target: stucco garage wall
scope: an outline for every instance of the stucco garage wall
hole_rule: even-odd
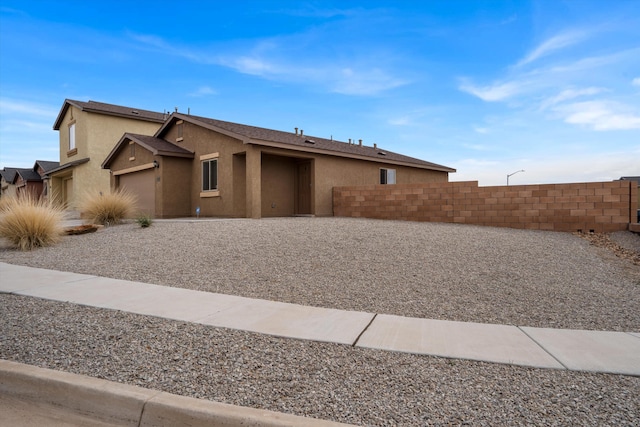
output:
[[[636,182],[630,181],[512,186],[480,187],[476,181],[422,184],[353,186],[334,188],[334,215],[339,216],[470,224],[516,228],[564,231],[584,231],[609,232],[627,230],[630,223],[635,221],[638,186]]]

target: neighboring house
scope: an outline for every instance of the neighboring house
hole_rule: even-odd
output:
[[[11,183],[13,187],[12,195],[19,196],[30,194],[39,197],[47,197],[48,193],[47,179],[46,176],[49,171],[59,166],[59,162],[37,160],[32,169],[27,169],[17,168],[12,170],[14,171]]]
[[[112,172],[112,188],[126,188],[138,196],[140,210],[157,217],[202,216],[239,217],[261,217],[303,215],[329,216],[333,214],[332,194],[333,186],[430,182],[446,182],[454,169],[380,149],[362,145],[362,141],[349,143],[304,135],[302,131],[284,132],[177,113],[173,113],[154,136],[139,135],[134,132],[125,133],[103,163],[102,167]]]
[[[60,157],[60,166],[48,172],[49,181],[49,193],[54,195],[70,209],[75,209],[80,198],[86,193],[110,193],[110,179],[108,171],[101,169],[101,163],[124,132],[131,132],[152,135],[157,131],[168,115],[160,113],[128,107],[90,101],[86,102],[66,99],[52,128],[59,131]]]
[[[49,172],[59,167],[60,163],[56,161],[50,161],[36,160],[33,169],[36,172],[41,176],[43,182],[42,187],[42,191],[41,193],[42,197],[48,198],[50,194],[50,183]]]
[[[15,177],[17,172],[21,168],[11,168],[5,167],[0,172],[0,197],[11,197],[16,196],[16,187],[13,183]]]
[[[42,176],[32,169],[19,169],[14,177],[13,183],[16,188],[16,195],[19,197],[27,195],[40,196],[43,192],[43,181]]]

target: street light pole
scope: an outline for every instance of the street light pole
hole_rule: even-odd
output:
[[[525,172],[525,170],[520,170],[516,171],[510,174],[507,174],[507,186],[509,186],[509,179],[511,176],[516,174],[520,172]]]

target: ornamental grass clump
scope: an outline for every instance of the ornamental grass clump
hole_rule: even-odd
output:
[[[10,198],[0,203],[0,237],[7,239],[11,244],[24,251],[31,250],[35,248],[53,245],[59,241],[63,233],[63,226],[64,212],[62,207],[53,204],[47,200],[41,199],[34,195],[23,195],[17,198]]]
[[[118,190],[109,194],[99,194],[87,195],[81,204],[80,209],[83,215],[90,219],[93,223],[100,224],[107,226],[120,223],[124,219],[130,217],[134,211],[136,203],[136,199],[134,195],[123,190]]]

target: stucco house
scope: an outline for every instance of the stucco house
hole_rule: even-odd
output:
[[[110,174],[101,168],[101,163],[124,132],[131,132],[150,135],[155,133],[168,116],[167,114],[93,101],[86,102],[66,99],[61,108],[52,129],[59,131],[60,161],[59,167],[48,172],[49,192],[59,199],[71,210],[75,209],[81,197],[86,193],[110,193]]]
[[[329,216],[333,214],[332,193],[333,186],[430,182],[445,182],[455,169],[384,150],[376,146],[364,146],[361,140],[345,142],[305,135],[303,131],[285,132],[174,112],[153,136],[142,135],[130,130],[122,136],[101,166],[110,171],[112,188],[125,188],[137,195],[140,210],[158,218],[190,216],[248,217],[252,218],[300,215]]]

